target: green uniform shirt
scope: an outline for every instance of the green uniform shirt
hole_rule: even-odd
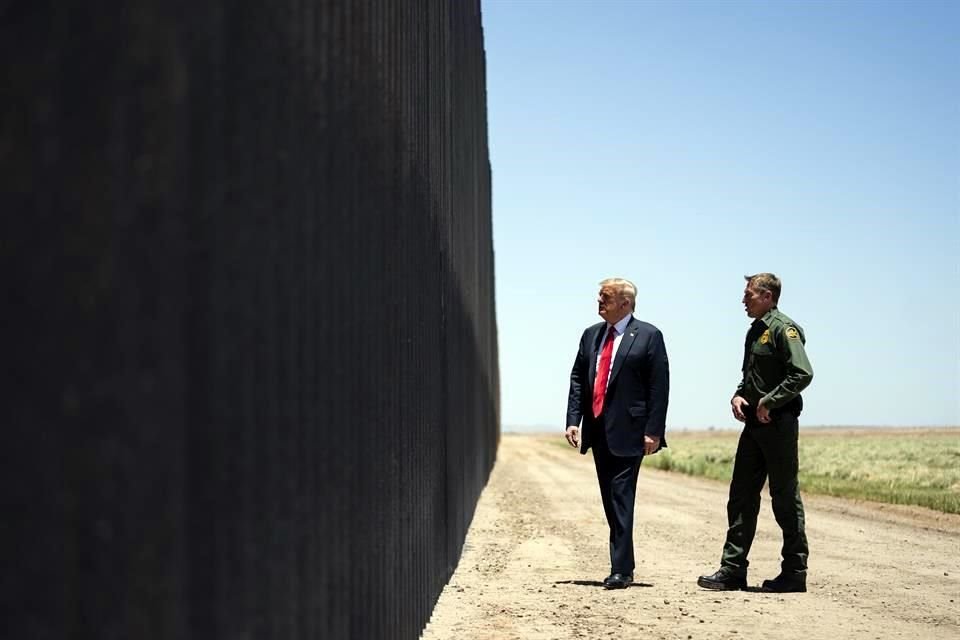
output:
[[[810,384],[813,377],[813,369],[804,349],[805,339],[803,329],[774,306],[761,318],[755,320],[747,334],[742,368],[743,376],[735,394],[742,396],[755,408],[761,400],[768,409],[780,408],[795,400],[800,403],[800,392]]]

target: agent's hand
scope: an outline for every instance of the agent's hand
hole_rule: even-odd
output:
[[[579,427],[575,425],[572,425],[567,427],[565,434],[566,440],[571,446],[575,448],[579,448],[580,442],[580,432]]]
[[[644,437],[644,454],[649,455],[654,453],[658,450],[660,443],[660,438],[646,435]]]
[[[758,421],[762,423],[769,423],[771,420],[771,418],[768,407],[761,400],[758,404],[756,413]]]
[[[746,399],[740,396],[734,396],[731,401],[733,415],[735,419],[741,422],[746,422],[746,417],[743,411],[743,408],[749,405]]]

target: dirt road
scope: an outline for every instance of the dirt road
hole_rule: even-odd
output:
[[[607,532],[590,457],[554,445],[542,436],[504,435],[495,469],[480,500],[458,569],[441,596],[423,636],[424,640],[469,639],[664,638],[675,639],[802,638],[809,640],[910,638],[914,640],[960,638],[960,518],[920,509],[885,506],[804,495],[811,552],[807,593],[780,595],[754,591],[712,592],[697,588],[696,576],[716,569],[725,529],[725,484],[641,468],[634,533],[637,552],[636,585],[622,591],[605,591],[599,583],[608,573]],[[757,538],[751,553],[750,587],[778,574],[780,537],[765,494]]]

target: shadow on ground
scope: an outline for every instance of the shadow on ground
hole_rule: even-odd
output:
[[[556,581],[555,584],[571,584],[581,586],[604,587],[603,581],[589,580],[562,580],[560,581]],[[633,582],[628,586],[633,587],[653,587],[653,584],[640,582]]]

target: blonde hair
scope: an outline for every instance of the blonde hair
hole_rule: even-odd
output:
[[[768,291],[771,293],[773,302],[776,304],[780,297],[782,282],[775,274],[765,272],[752,275],[745,275],[744,277],[750,287],[763,291]]]
[[[610,288],[619,296],[625,298],[630,302],[631,310],[635,310],[637,290],[636,286],[631,281],[621,278],[608,278],[601,281],[599,284],[601,288]]]

